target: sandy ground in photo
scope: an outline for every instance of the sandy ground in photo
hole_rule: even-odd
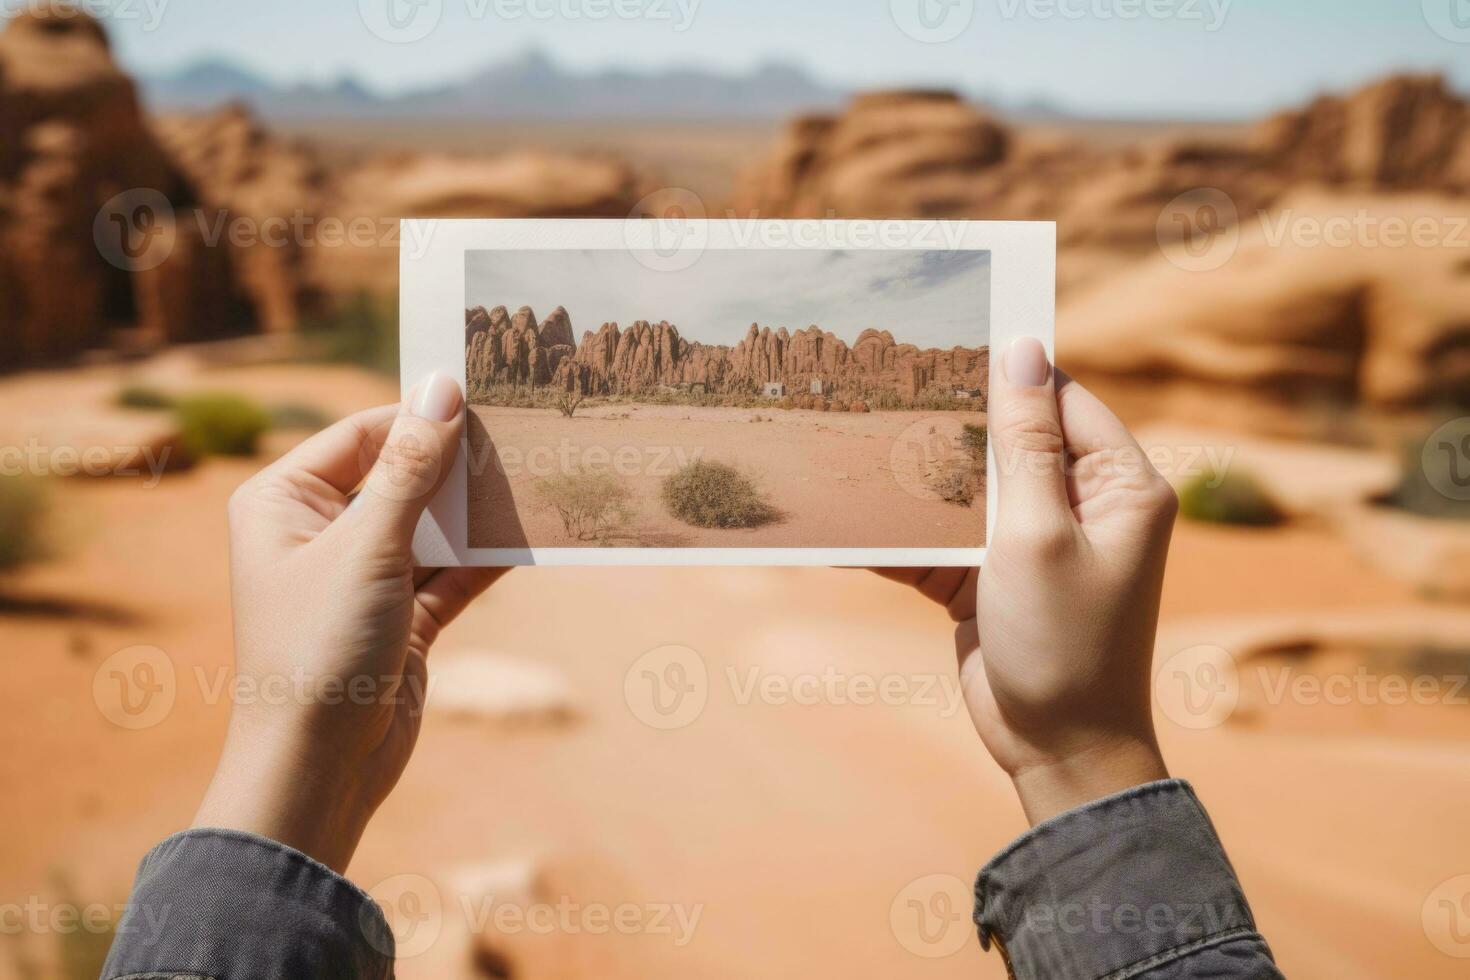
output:
[[[690,548],[983,548],[986,527],[984,487],[970,507],[943,501],[925,479],[959,454],[957,440],[964,423],[984,425],[984,413],[879,412],[860,414],[762,408],[719,408],[601,403],[584,408],[570,420],[551,410],[470,406],[469,546],[477,548],[597,547],[568,537],[556,512],[547,507],[535,488],[540,478],[601,467],[620,475],[634,494],[634,519],[611,543],[623,547]],[[769,525],[748,529],[706,529],[691,526],[670,515],[659,497],[665,479],[696,459],[728,463],[749,474],[779,515]]]
[[[914,948],[893,925],[915,882],[937,875],[958,886],[1025,827],[1015,796],[962,715],[941,694],[930,703],[808,705],[740,700],[750,669],[778,678],[836,670],[922,682],[953,671],[952,627],[941,611],[913,593],[862,571],[742,569],[518,569],[444,633],[435,658],[492,650],[558,672],[578,712],[575,722],[509,729],[431,713],[404,778],[369,830],[349,874],[368,889],[396,879],[431,883],[439,912],[420,925],[431,940],[397,967],[404,980],[469,980],[473,896],[453,884],[477,869],[527,862],[541,871],[540,900],[588,906],[680,906],[700,914],[689,942],[676,932],[516,934],[494,940],[522,978],[814,977],[1002,980],[1000,957],[979,949],[962,905],[933,934],[956,944]],[[122,903],[141,855],[162,837],[188,826],[215,762],[229,709],[203,687],[231,664],[226,499],[264,460],[216,460],[147,489],[139,480],[62,481],[54,488],[59,556],[0,581],[0,650],[8,691],[0,722],[0,903],[55,899],[61,874],[81,902]],[[1470,871],[1470,768],[1470,712],[1430,711],[1431,724],[1385,733],[1337,723],[1306,728],[1234,726],[1194,732],[1158,718],[1172,769],[1194,782],[1216,823],[1285,974],[1295,980],[1452,980],[1465,970],[1425,938],[1425,907],[1438,884]],[[1229,642],[1205,620],[1395,610],[1411,616],[1436,609],[1367,564],[1330,531],[1309,525],[1255,532],[1179,525],[1164,595],[1161,658],[1190,643]],[[99,712],[92,684],[112,653],[141,643],[158,647],[174,662],[177,702],[161,723],[139,732],[117,728]],[[671,643],[695,650],[708,671],[708,704],[684,729],[652,729],[630,707],[627,679],[645,652]],[[315,366],[212,372],[206,386],[316,403],[336,412],[394,400],[397,386],[378,378]],[[117,375],[71,372],[0,380],[0,418],[14,419],[47,403],[103,397],[122,380]],[[0,937],[0,977],[10,977],[15,945],[52,950],[60,937]]]

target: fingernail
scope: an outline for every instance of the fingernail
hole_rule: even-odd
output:
[[[462,399],[458,384],[448,376],[435,372],[416,387],[410,410],[414,416],[440,422],[449,422],[457,416],[460,410]]]
[[[1007,350],[1004,361],[1005,372],[1007,380],[1014,385],[1022,387],[1035,387],[1044,385],[1049,377],[1050,366],[1045,349],[1039,340],[1029,337],[1023,337],[1014,341]]]

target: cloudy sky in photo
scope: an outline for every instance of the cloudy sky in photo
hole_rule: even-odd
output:
[[[471,252],[466,257],[467,307],[504,305],[512,312],[528,304],[542,320],[557,306],[566,306],[579,344],[584,333],[611,321],[625,327],[635,320],[670,321],[684,338],[710,344],[737,345],[752,323],[794,331],[815,324],[851,343],[867,327],[890,330],[897,341],[925,348],[978,347],[989,343],[990,253],[973,251],[709,250],[690,268],[674,272],[657,270],[625,250],[567,250],[563,251]]]

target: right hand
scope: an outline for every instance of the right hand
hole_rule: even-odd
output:
[[[1122,789],[1168,777],[1152,725],[1150,672],[1166,556],[1177,506],[1175,494],[1119,420],[1094,395],[1052,369],[1039,342],[1027,338],[1007,349],[992,384],[989,425],[998,478],[996,528],[983,569],[888,569],[880,573],[909,584],[946,606],[955,621],[961,680],[970,714],[987,749],[1012,779],[1032,824]]]

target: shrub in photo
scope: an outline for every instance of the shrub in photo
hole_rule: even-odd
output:
[[[986,463],[988,448],[988,429],[984,426],[966,423],[963,427],[961,438],[961,448],[977,466],[984,467]]]
[[[1260,482],[1250,474],[1236,467],[1222,475],[1215,472],[1196,476],[1179,492],[1180,513],[1187,518],[1201,522],[1254,527],[1268,527],[1278,525],[1285,520],[1285,514]]]
[[[554,406],[564,418],[573,418],[585,400],[585,396],[579,393],[565,391],[558,394],[553,401]]]
[[[967,507],[972,505],[982,485],[980,475],[971,464],[959,460],[945,465],[927,481],[930,488],[945,502]]]
[[[271,418],[268,412],[256,403],[242,396],[224,393],[192,395],[179,400],[175,408],[181,425],[184,444],[191,456],[198,458],[211,455],[252,456],[257,450],[260,437],[271,427]]]
[[[0,573],[46,556],[40,528],[46,512],[46,500],[40,481],[33,477],[21,476],[0,476]]]
[[[681,521],[697,527],[730,529],[758,527],[774,520],[777,516],[774,508],[764,499],[755,483],[732,465],[700,460],[686,466],[665,480],[662,490],[662,499],[669,512]]]
[[[544,505],[556,512],[568,537],[578,541],[595,541],[606,543],[610,535],[632,520],[632,491],[615,475],[608,472],[584,472],[544,478],[535,483],[535,492]]]

